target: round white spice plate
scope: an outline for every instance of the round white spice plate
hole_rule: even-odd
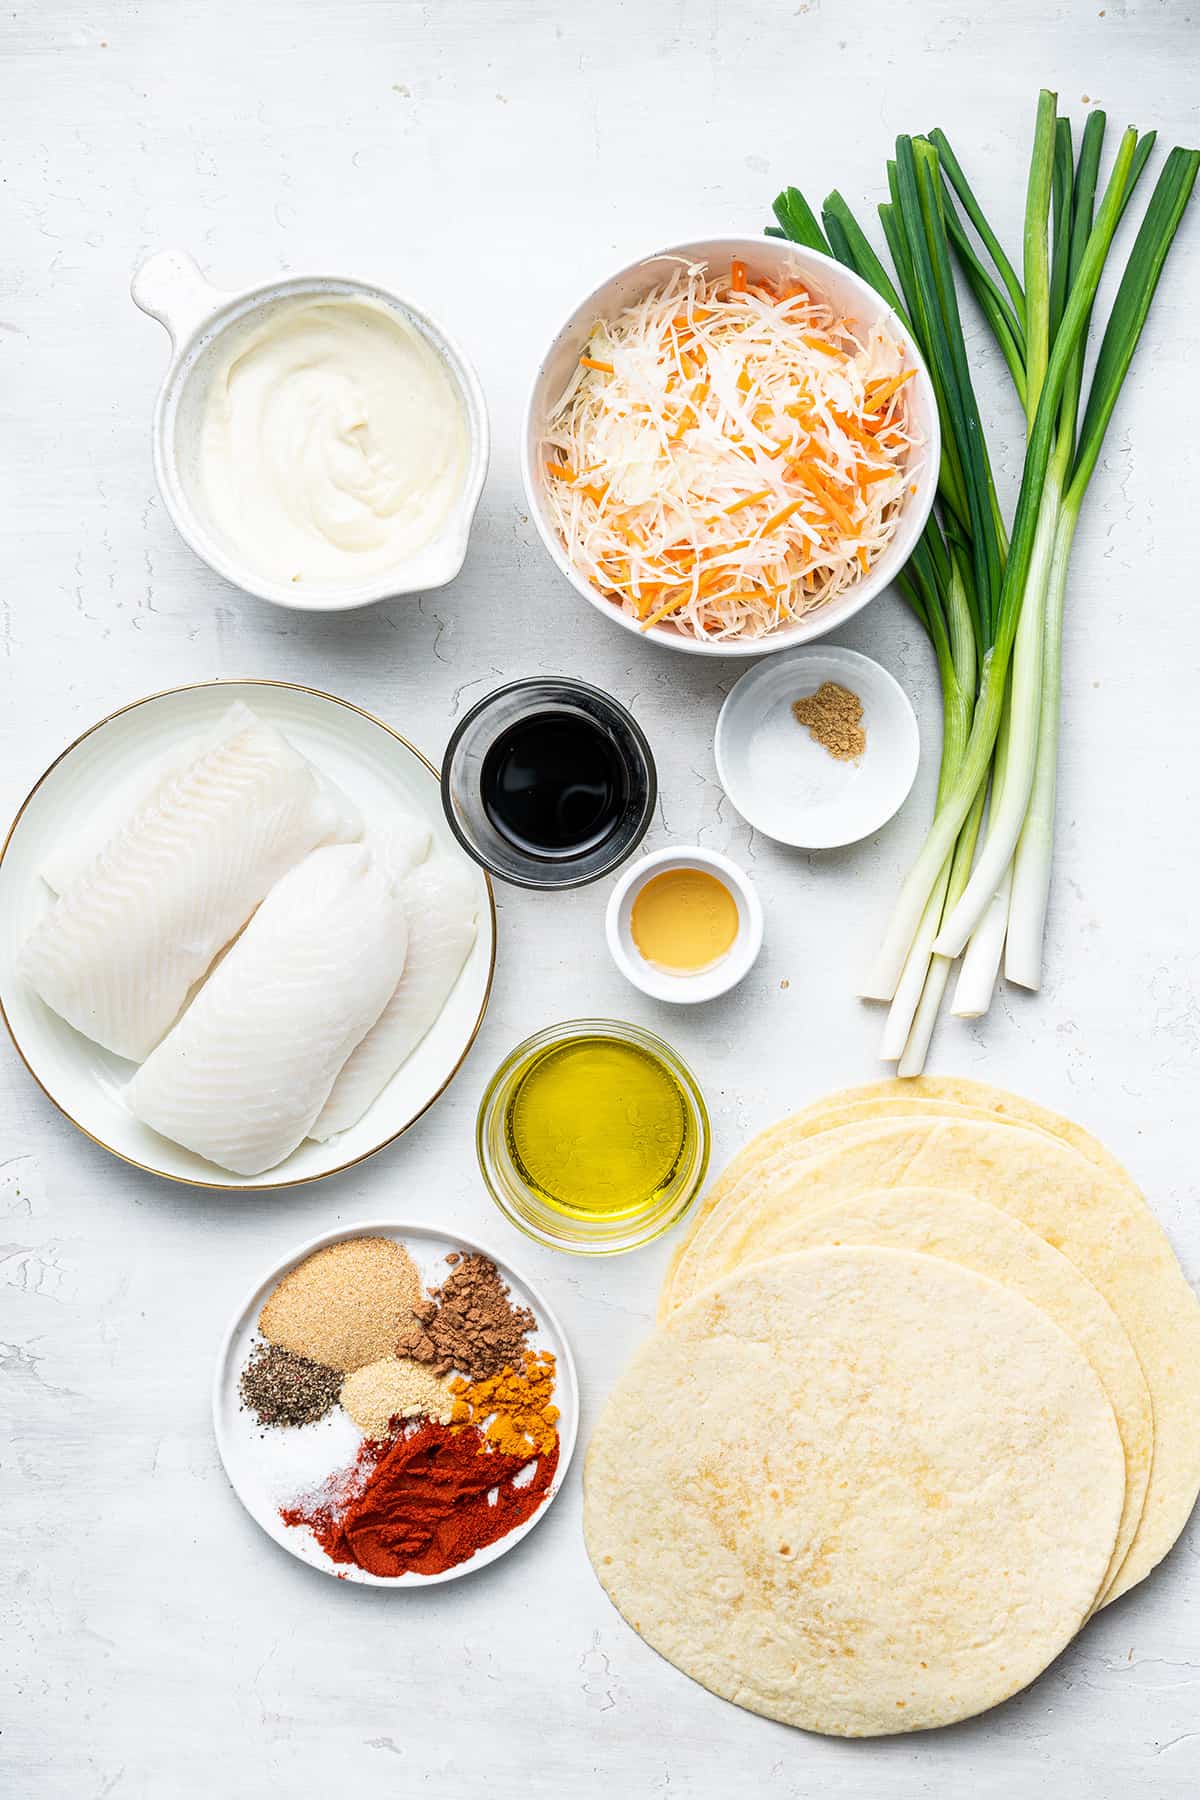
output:
[[[301,686],[262,680],[218,680],[163,692],[132,703],[90,728],[51,765],[24,802],[0,851],[0,1013],[30,1073],[61,1112],[93,1141],[137,1167],[171,1180],[214,1189],[266,1191],[317,1180],[356,1164],[394,1141],[433,1103],[457,1073],[483,1020],[493,978],[496,934],[493,895],[487,875],[464,857],[445,822],[436,767],[391,727],[345,700]],[[401,811],[424,819],[432,834],[432,850],[463,861],[478,882],[477,936],[459,979],[429,1032],[359,1122],[325,1143],[306,1140],[283,1163],[257,1177],[238,1177],[157,1134],[129,1113],[121,1097],[135,1067],[76,1032],[20,980],[15,969],[21,945],[54,900],[39,871],[64,842],[97,837],[97,820],[118,823],[144,792],[146,773],[239,701],[275,727],[356,803],[367,820]]]
[[[861,653],[835,644],[797,648],[759,663],[734,685],[720,709],[713,752],[721,786],[747,823],[779,843],[809,849],[837,848],[863,839],[882,827],[898,810],[910,792],[918,767],[921,742],[911,701],[894,678],[876,662]],[[863,706],[864,753],[857,761],[836,759],[792,714],[793,701],[814,694],[825,681],[841,685],[857,695]]]
[[[388,1589],[428,1586],[474,1573],[509,1552],[543,1517],[561,1487],[574,1450],[580,1416],[577,1373],[568,1342],[554,1313],[524,1276],[486,1246],[423,1224],[370,1221],[331,1231],[300,1247],[258,1282],[228,1328],[218,1359],[213,1390],[213,1418],[217,1447],[231,1485],[249,1514],[275,1542],[306,1565],[345,1580]],[[328,1557],[307,1527],[284,1525],[279,1509],[300,1502],[331,1474],[352,1464],[364,1436],[338,1405],[317,1423],[297,1428],[264,1428],[241,1404],[238,1381],[254,1344],[260,1341],[256,1322],[268,1296],[283,1277],[317,1251],[339,1242],[367,1236],[387,1236],[405,1245],[417,1266],[424,1287],[440,1284],[452,1271],[444,1259],[450,1252],[482,1254],[495,1264],[515,1303],[533,1310],[538,1329],[526,1340],[531,1349],[552,1351],[557,1363],[553,1403],[559,1408],[559,1459],[553,1483],[538,1509],[520,1526],[460,1564],[438,1574],[380,1577],[350,1564],[337,1564]]]

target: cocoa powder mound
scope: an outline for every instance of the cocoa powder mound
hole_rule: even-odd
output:
[[[483,1380],[505,1368],[518,1366],[526,1335],[537,1327],[535,1317],[528,1308],[515,1306],[495,1264],[481,1254],[464,1255],[441,1286],[432,1290],[430,1298],[413,1306],[413,1325],[402,1333],[397,1347],[398,1355],[432,1366],[434,1374],[443,1375],[455,1370],[472,1381]]]

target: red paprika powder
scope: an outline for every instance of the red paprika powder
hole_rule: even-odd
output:
[[[394,1577],[413,1571],[427,1575],[444,1572],[515,1529],[539,1508],[553,1480],[558,1460],[558,1438],[548,1452],[533,1459],[489,1450],[481,1433],[473,1427],[453,1429],[428,1420],[416,1431],[385,1444],[365,1441],[355,1462],[315,1504],[280,1509],[285,1524],[307,1526],[333,1561],[354,1564],[378,1576]],[[515,1479],[534,1462],[533,1475],[517,1487]]]

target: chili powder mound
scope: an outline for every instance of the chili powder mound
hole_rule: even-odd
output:
[[[353,1564],[377,1576],[396,1577],[411,1571],[428,1575],[445,1572],[523,1524],[543,1503],[557,1470],[558,1442],[536,1459],[489,1450],[479,1430],[430,1422],[388,1444],[365,1441],[354,1464],[311,1504],[281,1509],[280,1516],[287,1525],[307,1526],[333,1562]],[[532,1476],[517,1487],[515,1479],[532,1466]]]

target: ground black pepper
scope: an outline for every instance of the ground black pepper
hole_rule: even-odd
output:
[[[343,1378],[342,1373],[274,1345],[260,1344],[255,1347],[240,1377],[239,1388],[244,1408],[253,1412],[261,1424],[270,1427],[302,1426],[322,1418],[337,1402]]]

